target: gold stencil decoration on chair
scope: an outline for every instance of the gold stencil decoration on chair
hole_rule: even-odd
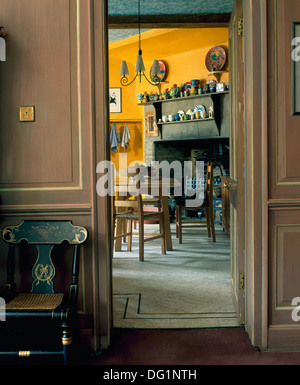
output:
[[[42,264],[38,264],[35,268],[35,269],[34,273],[37,280],[38,281],[36,285],[40,284],[38,283],[41,282],[47,282],[47,283],[49,286],[55,274],[53,267],[49,264],[44,265]]]

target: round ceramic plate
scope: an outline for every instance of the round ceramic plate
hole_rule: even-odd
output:
[[[158,61],[160,69],[160,74],[159,72],[158,76],[161,82],[165,78],[166,74],[166,64],[162,61],[158,60],[160,61]],[[154,81],[154,77],[151,74],[152,70],[152,66],[151,65],[150,72],[150,76],[152,81]]]
[[[226,55],[225,51],[222,47],[218,46],[214,46],[216,47],[211,48],[208,53],[206,57],[205,63],[208,70],[211,71],[220,71],[224,67],[226,60]]]
[[[206,111],[206,107],[203,105],[197,105],[194,110],[195,112],[198,111],[204,111],[202,112]]]

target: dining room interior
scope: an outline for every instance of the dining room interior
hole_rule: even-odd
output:
[[[197,28],[139,28],[138,23],[136,29],[109,28],[110,141],[112,161],[116,170],[117,185],[121,179],[134,180],[129,171],[145,169],[141,177],[150,183],[152,177],[162,178],[162,164],[167,161],[170,180],[180,181],[182,188],[180,196],[174,194],[172,187],[168,190],[167,202],[163,208],[165,221],[166,253],[162,253],[160,238],[141,246],[139,239],[141,228],[139,219],[116,213],[114,230],[116,235],[112,262],[113,286],[113,324],[115,328],[152,329],[241,327],[233,299],[231,278],[234,270],[231,259],[229,182],[230,170],[230,122],[229,99],[230,95],[229,52],[229,37],[228,26]],[[197,174],[196,165],[203,161],[204,171],[202,189],[206,191],[208,164],[212,162],[212,182],[211,215],[202,201],[199,207],[179,210],[186,197],[188,182],[195,193],[201,179]],[[159,222],[155,215],[160,209],[158,198],[146,193],[142,200],[143,212],[153,216],[143,218],[142,233],[159,233]],[[151,83],[143,77],[135,79],[135,63],[139,46],[141,44],[146,76]],[[192,166],[190,178],[184,174],[176,175],[172,166],[178,162],[182,167],[189,162]],[[120,67],[125,59],[128,69],[128,84],[122,85]],[[157,59],[159,67],[159,83],[155,84],[156,78],[152,71]],[[139,250],[143,247],[143,263],[139,257]],[[115,213],[123,210],[119,207],[114,207]],[[123,225],[123,237],[120,230]]]

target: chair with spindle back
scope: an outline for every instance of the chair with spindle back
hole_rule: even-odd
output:
[[[33,356],[47,354],[56,354],[63,355],[65,365],[69,359],[69,353],[72,343],[72,338],[75,328],[77,317],[77,306],[79,263],[79,246],[86,242],[88,235],[87,229],[80,226],[75,226],[68,220],[57,221],[23,221],[20,225],[4,227],[2,234],[3,240],[9,244],[9,249],[7,271],[7,280],[4,286],[4,298],[6,302],[6,309],[5,314],[6,320],[5,325],[14,327],[17,320],[25,324],[27,320],[31,322],[35,320],[41,322],[47,320],[57,326],[61,337],[61,348],[54,351],[50,349],[32,350],[25,346],[20,346],[18,341],[18,349],[11,349],[0,351],[1,355]],[[32,276],[33,280],[30,294],[16,291],[15,274],[15,247],[20,245],[24,240],[29,245],[35,245],[37,250],[37,258],[32,269]],[[52,249],[65,241],[74,246],[72,270],[72,276],[68,292],[64,293],[55,293],[53,280],[55,275],[55,267],[52,260]],[[48,334],[48,330],[35,329],[41,341],[44,333]]]
[[[208,162],[207,166],[206,183],[204,200],[203,204],[199,207],[189,206],[189,199],[185,199],[182,203],[176,205],[176,237],[179,238],[179,243],[182,244],[182,228],[188,228],[207,227],[208,237],[212,237],[213,242],[216,242],[215,233],[214,219],[213,208],[213,162]],[[182,220],[182,211],[184,210],[197,211],[201,210],[205,210],[206,220],[202,222],[189,220],[185,221]]]

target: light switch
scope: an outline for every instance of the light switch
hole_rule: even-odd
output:
[[[34,122],[35,120],[35,107],[33,106],[20,106],[19,111],[19,116],[20,122]]]

